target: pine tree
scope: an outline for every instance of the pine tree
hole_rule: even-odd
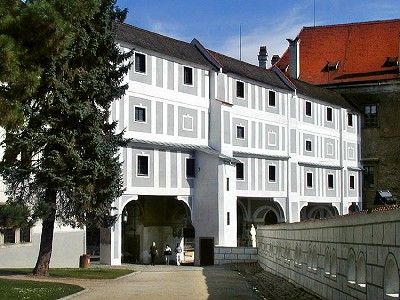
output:
[[[50,30],[46,24],[55,32],[54,36],[61,37],[58,44],[54,43],[56,51],[43,53],[40,63],[41,76],[39,82],[27,101],[22,103],[23,121],[21,126],[8,130],[3,144],[5,151],[0,167],[1,172],[9,188],[10,198],[17,202],[31,205],[34,217],[42,219],[42,231],[39,255],[33,274],[42,276],[48,274],[52,248],[54,225],[56,221],[74,227],[83,227],[88,219],[93,220],[97,226],[110,226],[116,220],[112,214],[112,202],[122,194],[121,166],[119,160],[119,150],[126,142],[123,137],[123,133],[116,133],[116,123],[109,121],[110,117],[109,112],[112,101],[121,97],[127,88],[121,83],[130,65],[126,62],[131,56],[130,52],[122,53],[115,40],[114,26],[116,20],[122,20],[127,12],[118,9],[114,0],[67,1],[61,0],[30,0],[24,7],[35,23],[37,16],[43,16],[55,22],[44,24],[44,31]]]

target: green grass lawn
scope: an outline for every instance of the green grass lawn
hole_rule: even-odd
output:
[[[0,278],[0,299],[58,299],[78,292],[84,289],[80,286],[67,284],[47,282],[43,282],[23,280],[4,279]],[[49,278],[58,278],[63,277],[85,279],[113,279],[132,273],[132,270],[108,268],[87,268],[83,269],[73,268],[51,268],[49,274]],[[0,275],[31,275],[32,269],[0,269]]]
[[[84,289],[81,286],[58,283],[42,282],[23,280],[0,279],[0,298],[5,300],[12,299],[30,299],[58,299],[78,292]]]

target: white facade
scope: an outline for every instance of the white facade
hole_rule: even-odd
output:
[[[351,202],[360,203],[359,116],[348,104],[344,107],[329,99],[312,97],[303,86],[299,89],[280,74],[253,66],[207,50],[197,41],[187,44],[133,27],[122,25],[121,46],[127,49],[134,49],[133,64],[125,82],[130,85],[126,95],[112,105],[112,117],[132,140],[128,147],[121,150],[126,192],[115,202],[120,217],[114,228],[102,233],[101,262],[119,264],[124,261],[124,255],[133,255],[127,250],[134,243],[137,247],[133,260],[147,262],[150,243],[154,240],[160,249],[166,244],[186,243],[185,228],[194,228],[195,236],[189,240],[195,244],[195,263],[202,263],[202,239],[211,239],[213,245],[228,246],[247,246],[249,225],[266,223],[272,220],[279,222],[291,222],[346,213]],[[151,44],[155,35],[166,46],[157,52]],[[173,56],[174,50],[181,47],[189,59]],[[187,170],[187,159],[193,159],[195,165],[191,172]],[[194,61],[193,51],[203,54],[202,60]],[[191,83],[185,82],[185,72],[190,72]],[[232,72],[235,66],[244,66],[239,73]],[[143,40],[135,37],[146,37],[148,50],[144,45]],[[261,80],[257,80],[257,72],[261,73]],[[175,217],[169,218],[165,213],[170,213]]]

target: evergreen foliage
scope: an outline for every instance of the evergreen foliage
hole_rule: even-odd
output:
[[[115,220],[112,211],[112,202],[122,194],[122,177],[119,159],[119,149],[126,144],[122,133],[116,133],[116,122],[110,122],[110,103],[123,95],[127,86],[122,84],[123,78],[129,67],[127,60],[131,57],[131,52],[123,53],[115,42],[114,30],[115,20],[121,21],[127,12],[117,9],[114,0],[87,0],[83,1],[47,0],[31,0],[22,5],[19,0],[13,0],[17,14],[14,36],[21,37],[32,27],[36,31],[19,44],[22,53],[39,52],[26,59],[23,55],[15,55],[15,64],[28,64],[32,70],[25,74],[23,68],[17,71],[32,79],[32,87],[20,95],[18,91],[13,92],[14,81],[8,81],[8,90],[3,88],[0,100],[10,103],[17,103],[22,116],[19,126],[9,126],[2,144],[5,150],[0,166],[0,170],[8,187],[10,198],[18,203],[31,205],[35,217],[40,217],[43,221],[41,248],[34,272],[40,275],[47,275],[51,253],[52,237],[55,219],[63,224],[78,227],[85,225],[90,218],[98,226],[110,226]],[[8,22],[1,20],[0,28],[6,26]],[[15,88],[20,84],[16,78]],[[13,44],[19,39],[10,39]],[[44,261],[38,262],[41,258],[46,257]]]

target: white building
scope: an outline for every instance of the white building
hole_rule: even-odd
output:
[[[128,25],[122,24],[116,29],[121,47],[134,50],[131,69],[126,78],[129,87],[124,97],[112,104],[111,118],[119,121],[119,130],[125,129],[125,136],[130,139],[129,145],[121,150],[125,193],[114,202],[118,216],[116,224],[111,229],[102,229],[100,239],[100,259],[102,263],[117,265],[123,262],[148,262],[148,251],[152,241],[156,241],[160,254],[167,243],[173,248],[178,243],[194,251],[194,264],[213,264],[214,246],[250,246],[249,232],[251,225],[298,221],[346,213],[351,202],[360,203],[360,154],[359,115],[340,95],[296,80],[289,80],[277,69],[267,70],[206,49],[195,38],[190,44]],[[0,252],[13,245],[0,244]]]

